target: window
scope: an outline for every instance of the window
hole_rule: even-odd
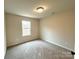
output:
[[[31,35],[31,22],[29,21],[22,20],[22,36],[27,36]]]

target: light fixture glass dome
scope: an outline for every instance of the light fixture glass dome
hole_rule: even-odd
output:
[[[34,9],[34,11],[38,13],[43,13],[45,9],[44,7],[40,7],[40,6]]]
[[[44,8],[43,7],[39,7],[36,9],[38,13],[42,13],[44,10]]]

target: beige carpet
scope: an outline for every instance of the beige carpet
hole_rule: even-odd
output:
[[[75,58],[71,55],[70,51],[67,50],[62,48],[55,45],[53,45],[49,43],[39,40],[35,40],[37,41],[33,41],[19,45],[8,49],[6,54],[5,59],[73,59]]]

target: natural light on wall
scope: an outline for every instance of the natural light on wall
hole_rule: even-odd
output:
[[[31,21],[28,21],[22,20],[22,36],[30,36],[31,34]]]

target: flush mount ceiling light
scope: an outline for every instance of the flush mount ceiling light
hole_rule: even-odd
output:
[[[42,13],[45,9],[44,7],[37,7],[34,11],[38,13]]]
[[[39,7],[35,10],[37,10],[37,12],[41,13],[45,10],[44,9],[43,7]]]

